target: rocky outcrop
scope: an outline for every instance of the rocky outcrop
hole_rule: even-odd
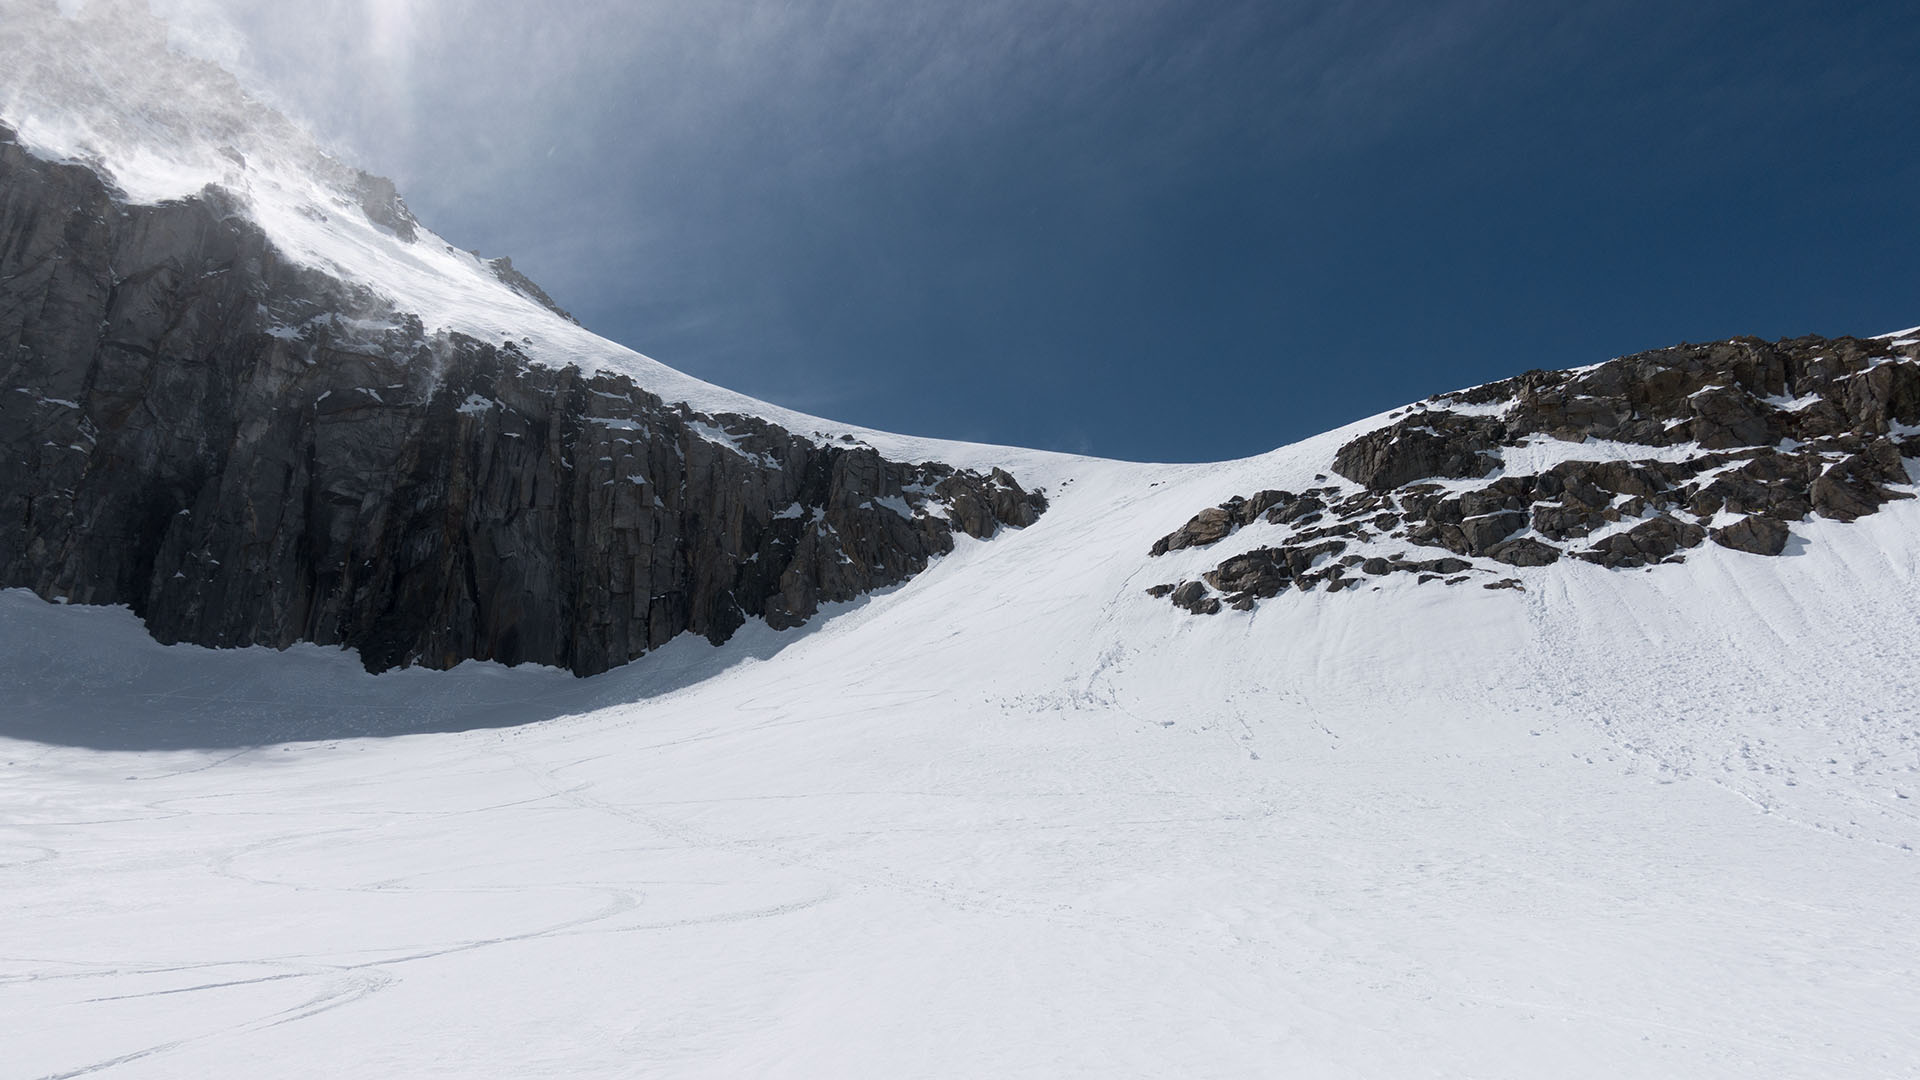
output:
[[[1390,490],[1423,478],[1461,478],[1486,476],[1499,466],[1499,457],[1493,452],[1507,432],[1504,424],[1488,418],[1443,412],[1422,413],[1349,442],[1335,455],[1334,470],[1373,491]]]
[[[565,319],[578,325],[578,320],[570,313],[564,309],[539,285],[515,268],[510,257],[502,256],[494,259],[485,260],[485,264],[494,277],[517,292]],[[479,252],[473,252],[476,258]]]
[[[1809,337],[1771,343],[1750,339],[1658,350],[1575,371],[1539,371],[1421,403],[1340,447],[1332,467],[1344,480],[1299,494],[1266,491],[1207,509],[1151,547],[1150,556],[1214,544],[1250,525],[1263,529],[1264,546],[1226,559],[1191,584],[1180,607],[1202,613],[1211,599],[1243,611],[1290,588],[1341,590],[1390,573],[1414,573],[1418,581],[1458,582],[1511,567],[1540,568],[1567,557],[1618,570],[1678,563],[1707,539],[1739,552],[1771,557],[1786,551],[1793,524],[1815,516],[1845,523],[1915,494],[1910,459],[1920,455],[1920,341]],[[1561,458],[1536,472],[1511,471],[1508,454],[1522,446],[1532,459]],[[1524,578],[1503,577],[1488,587],[1524,588]],[[1421,557],[1422,549],[1443,549],[1449,558]]]
[[[353,192],[360,209],[371,222],[405,242],[411,243],[417,240],[420,226],[417,220],[405,204],[392,180],[354,169]],[[238,162],[244,167],[244,159]]]
[[[535,365],[513,344],[434,334],[366,289],[287,263],[219,190],[154,206],[123,205],[89,168],[37,160],[0,128],[0,587],[27,587],[50,599],[131,605],[158,639],[222,646],[328,643],[356,648],[370,670],[413,664],[444,668],[470,658],[558,665],[586,675],[629,661],[687,631],[720,643],[750,619],[791,628],[820,609],[913,576],[963,532],[978,537],[1033,522],[1046,503],[1008,475],[889,460],[859,442],[802,436],[750,416],[704,415],[655,396],[625,377]],[[366,184],[362,193],[397,233],[412,220],[388,187]]]
[[[1784,549],[1790,533],[1785,522],[1761,515],[1751,515],[1740,519],[1725,528],[1712,530],[1710,535],[1715,542],[1725,547],[1754,554],[1772,556],[1780,554]]]
[[[1249,498],[1235,497],[1221,506],[1202,510],[1179,529],[1156,542],[1151,552],[1155,556],[1194,546],[1206,546],[1223,538],[1240,527],[1250,524],[1277,504],[1293,502],[1289,516],[1295,516],[1319,506],[1306,507],[1284,492],[1268,490],[1257,493]]]

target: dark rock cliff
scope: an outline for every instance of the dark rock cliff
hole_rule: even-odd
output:
[[[1683,562],[1686,550],[1707,543],[1769,557],[1786,551],[1793,524],[1817,517],[1848,523],[1916,493],[1907,460],[1920,457],[1920,340],[1804,337],[1770,343],[1752,338],[1650,351],[1576,371],[1539,371],[1421,403],[1340,447],[1330,467],[1349,484],[1332,481],[1300,493],[1268,489],[1205,509],[1152,547],[1150,556],[1211,545],[1246,527],[1263,529],[1263,545],[1225,560],[1195,580],[1157,585],[1148,591],[1196,614],[1249,608],[1288,589],[1341,591],[1396,572],[1451,584],[1571,558],[1618,570]],[[1529,471],[1509,466],[1515,448],[1569,443],[1550,466]],[[1486,581],[1487,587],[1524,587],[1519,578]]]
[[[844,601],[910,577],[953,546],[956,529],[977,537],[1034,521],[1046,503],[1007,475],[891,461],[860,443],[804,437],[749,416],[706,416],[664,401],[624,377],[533,365],[515,345],[427,332],[368,290],[286,262],[219,189],[153,206],[126,205],[88,168],[37,160],[0,127],[0,588],[25,586],[50,599],[131,605],[158,639],[222,646],[330,643],[356,648],[371,671],[411,664],[445,668],[468,658],[560,665],[584,675],[620,665],[689,630],[720,643],[751,618],[785,629],[807,620],[823,602]],[[404,208],[388,190],[367,188],[371,206]],[[411,230],[411,218],[396,211],[386,227]]]

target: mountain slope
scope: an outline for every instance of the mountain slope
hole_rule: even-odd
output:
[[[966,543],[921,576],[754,660],[690,640],[628,670],[583,682],[486,669],[366,677],[338,654],[164,649],[77,609],[8,606],[14,698],[117,716],[123,740],[155,726],[338,711],[444,710],[495,719],[581,714],[504,731],[151,754],[8,746],[12,982],[4,993],[36,1076],[138,1053],[127,1075],[336,1074],[364,1069],[588,1075],[1097,1074],[1315,1075],[1897,1075],[1913,1057],[1916,863],[1914,677],[1904,630],[1920,624],[1913,500],[1852,524],[1812,521],[1805,552],[1775,559],[1709,546],[1672,571],[1623,573],[1576,561],[1540,569],[1526,591],[1433,588],[1396,574],[1378,590],[1313,591],[1248,612],[1193,619],[1146,595],[1142,550],[1200,504],[1265,481],[1304,486],[1351,431],[1223,468],[1089,464],[1034,527],[989,543]],[[649,664],[701,666],[688,684]]]
[[[0,114],[20,126],[11,164],[91,197],[141,228],[76,216],[51,231],[212,237],[272,290],[228,304],[253,352],[196,388],[268,386],[253,406],[184,409],[233,449],[312,448],[318,476],[375,520],[419,491],[354,457],[386,441],[512,482],[629,465],[675,500],[678,535],[750,567],[743,536],[838,513],[846,533],[944,517],[947,542],[877,533],[894,568],[841,593],[819,587],[805,624],[746,618],[716,637],[643,635],[647,656],[587,679],[539,665],[364,671],[387,660],[545,659],[588,671],[540,612],[522,615],[556,655],[503,654],[492,623],[446,654],[283,630],[291,603],[269,589],[220,606],[283,650],[158,644],[132,612],[0,591],[0,1072],[28,1077],[385,1076],[1903,1076],[1919,1058],[1920,714],[1920,552],[1908,336],[1686,347],[1444,396],[1243,461],[1184,466],[1114,462],[855,431],[712,389],[589,335],[500,265],[447,249],[385,188],[252,107],[217,70],[109,63],[151,26],[85,29],[34,3],[1,22]],[[72,386],[7,385],[12,488],[103,484],[87,505],[109,518],[154,488],[107,481],[166,457],[139,450],[168,394],[140,381],[121,412],[92,374]],[[43,507],[0,527],[66,529],[90,562],[20,556],[69,573],[42,593],[106,587],[125,552],[246,564],[193,542],[127,540]],[[378,554],[442,582],[500,507],[466,518],[435,493],[431,526]],[[237,538],[296,498],[203,478],[215,537]],[[381,602],[431,642],[447,612],[401,588]],[[320,440],[323,394],[352,398],[358,436]],[[707,597],[785,597],[749,571]],[[6,370],[75,378],[44,346]],[[152,277],[217,290],[225,274],[164,267]],[[615,544],[567,529],[565,549],[590,562]],[[645,426],[654,432],[630,462],[602,452]],[[229,363],[183,347],[163,373]],[[1046,513],[1020,516],[1014,491],[1045,487]],[[823,587],[839,560],[790,559]],[[182,619],[210,608],[163,602],[142,611]],[[971,472],[973,510],[940,484]]]

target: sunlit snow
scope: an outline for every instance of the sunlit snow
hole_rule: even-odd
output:
[[[590,334],[498,283],[479,260],[424,232],[409,245],[340,203],[336,175],[299,131],[201,85],[131,123],[121,101],[59,98],[78,84],[151,96],[136,70],[60,68],[12,21],[1,25],[0,107],[39,151],[95,162],[137,200],[176,197],[221,183],[291,256],[378,288],[428,326],[527,344],[536,361],[618,369],[668,400],[761,416],[804,434],[853,434],[893,456],[1008,467],[1052,500],[1038,524],[961,545],[917,578],[780,634],[752,623],[721,649],[692,636],[595,679],[484,664],[367,676],[350,653],[161,647],[126,610],[53,606],[18,590],[0,600],[0,1077],[1117,1077],[1884,1077],[1913,1075],[1920,1056],[1920,673],[1920,499],[1896,502],[1854,524],[1809,520],[1780,559],[1702,545],[1679,567],[1615,572],[1574,560],[1515,572],[1525,591],[1419,585],[1397,574],[1339,594],[1286,593],[1252,611],[1191,618],[1143,592],[1260,542],[1258,530],[1149,561],[1148,547],[1199,509],[1263,487],[1311,488],[1341,442],[1383,417],[1239,463],[1157,467],[925,440],[838,426],[711,387]],[[1508,452],[1508,468],[1538,469],[1569,456],[1654,456],[1647,448],[1537,442]]]

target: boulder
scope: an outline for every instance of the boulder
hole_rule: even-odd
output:
[[[1562,505],[1540,504],[1532,509],[1531,524],[1533,530],[1550,539],[1563,540],[1587,535],[1604,523],[1599,513],[1588,509]]]
[[[1698,525],[1680,521],[1668,515],[1657,515],[1624,532],[1611,535],[1587,551],[1579,553],[1579,558],[1611,568],[1631,568],[1659,562],[1674,556],[1679,550],[1696,546],[1704,540],[1707,531]]]
[[[1788,526],[1783,522],[1766,516],[1750,515],[1728,526],[1712,530],[1710,535],[1714,542],[1724,547],[1765,556],[1777,556],[1784,550],[1789,534]]]
[[[1494,513],[1467,518],[1458,526],[1466,548],[1462,554],[1485,555],[1498,543],[1527,525],[1529,518],[1526,513],[1518,510],[1502,510]]]
[[[1811,500],[1814,510],[1826,517],[1844,521],[1851,521],[1874,512],[1883,504],[1894,499],[1912,498],[1910,494],[1890,491],[1883,485],[1907,483],[1908,479],[1898,447],[1888,438],[1876,438],[1864,450],[1833,465],[1820,475],[1811,485]]]
[[[1222,606],[1219,599],[1210,595],[1205,585],[1196,581],[1187,581],[1180,584],[1171,594],[1171,600],[1174,605],[1194,614],[1213,614],[1218,612]]]
[[[1533,538],[1516,538],[1494,545],[1486,553],[1490,558],[1509,565],[1525,567],[1547,566],[1559,560],[1561,554],[1560,550]]]
[[[1234,525],[1243,527],[1251,524],[1271,508],[1291,501],[1295,497],[1289,492],[1269,489],[1260,491],[1249,497],[1236,496],[1220,508],[1228,512]]]
[[[1228,559],[1202,577],[1208,584],[1221,592],[1231,594],[1246,593],[1259,597],[1272,597],[1286,587],[1292,574],[1284,552],[1274,548],[1263,548]]]
[[[1201,511],[1178,529],[1157,541],[1150,550],[1150,556],[1159,556],[1171,551],[1212,544],[1228,535],[1234,528],[1234,515],[1229,509],[1221,507],[1211,507]]]

